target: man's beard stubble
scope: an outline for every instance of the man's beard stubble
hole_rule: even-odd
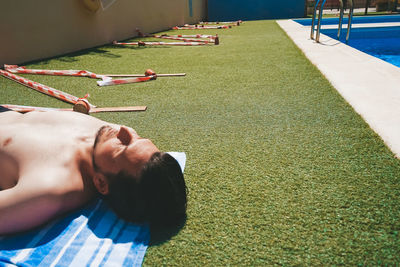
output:
[[[102,139],[106,139],[106,140],[110,137],[115,134],[116,135],[117,134],[117,130],[108,125],[104,125],[97,131],[95,139],[93,146],[92,161],[94,170],[97,172],[102,172],[98,165],[96,164],[95,157],[95,151],[97,146],[101,140]]]

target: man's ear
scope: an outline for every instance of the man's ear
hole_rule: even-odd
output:
[[[102,194],[103,195],[107,195],[109,192],[109,186],[106,178],[103,174],[99,173],[96,173],[93,178],[93,182],[98,192]]]
[[[117,135],[117,137],[121,142],[123,145],[127,145],[131,142],[132,138],[132,134],[130,130],[125,126],[121,126],[119,131]]]

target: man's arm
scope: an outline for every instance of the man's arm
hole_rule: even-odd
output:
[[[53,190],[50,186],[41,186],[29,187],[26,185],[18,185],[14,187],[0,192],[0,235],[15,233],[31,229],[40,225],[50,220],[60,213],[62,209],[62,197],[57,190]]]

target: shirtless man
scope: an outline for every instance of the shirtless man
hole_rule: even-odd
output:
[[[156,224],[176,224],[186,216],[186,188],[182,172],[176,160],[167,153],[163,153],[148,139],[142,138],[132,129],[128,127],[107,123],[96,118],[76,112],[31,112],[24,114],[11,111],[1,112],[0,106],[0,235],[24,231],[40,225],[61,214],[79,207],[98,196],[102,196],[120,217],[133,222],[148,222]]]

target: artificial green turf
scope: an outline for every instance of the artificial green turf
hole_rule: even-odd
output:
[[[86,78],[24,76],[79,96],[89,92],[91,102],[100,106],[148,105],[148,111],[140,113],[103,113],[95,116],[102,119],[131,126],[144,136],[151,138],[164,151],[185,151],[188,157],[185,173],[189,193],[188,216],[187,224],[180,233],[165,243],[149,247],[144,262],[144,266],[177,265],[183,266],[268,265],[398,265],[400,261],[400,189],[399,185],[400,163],[382,141],[341,97],[317,69],[311,64],[274,21],[251,21],[228,30],[207,30],[200,33],[220,35],[222,45],[202,47],[163,47],[139,48],[106,46],[80,53],[29,64],[30,68],[67,69],[83,69],[98,73],[140,73],[149,67],[160,73],[187,72],[187,77],[161,78],[151,82],[98,88],[94,80]],[[1,78],[1,102],[31,105],[64,107],[68,105]],[[191,31],[179,31],[184,35]]]

